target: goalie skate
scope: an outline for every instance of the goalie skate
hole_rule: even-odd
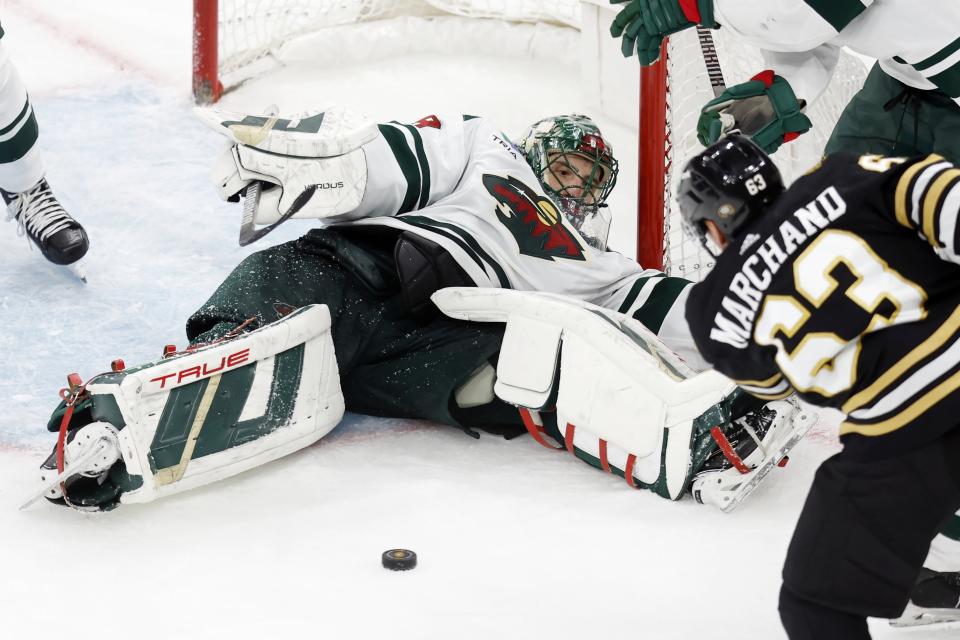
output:
[[[690,490],[698,503],[715,505],[726,513],[732,511],[752,493],[774,467],[783,465],[788,453],[803,437],[816,422],[815,413],[803,411],[792,401],[775,401],[766,405],[764,409],[776,412],[769,427],[752,452],[729,468],[704,471],[695,477]]]
[[[100,484],[112,466],[121,458],[117,429],[105,422],[93,422],[73,431],[71,441],[64,446],[63,455],[63,471],[58,474],[57,448],[40,467],[41,488],[20,508],[24,510],[42,497],[56,501],[64,497],[62,489],[83,477],[95,479]]]

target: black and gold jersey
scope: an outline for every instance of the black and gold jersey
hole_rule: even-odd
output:
[[[794,183],[769,210],[720,256],[713,271],[691,291],[685,312],[698,348],[713,366],[761,398],[780,398],[796,390],[802,398],[815,405],[837,408],[847,415],[840,429],[847,448],[866,456],[931,440],[960,424],[960,231],[956,222],[960,211],[960,169],[936,155],[914,159],[837,154]]]

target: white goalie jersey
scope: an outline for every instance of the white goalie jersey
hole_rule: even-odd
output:
[[[523,156],[506,136],[485,119],[459,115],[451,117],[430,116],[412,124],[387,123],[378,125],[380,135],[363,147],[368,167],[366,190],[359,208],[329,220],[339,224],[384,225],[411,231],[443,246],[478,286],[562,294],[624,313],[640,320],[668,345],[696,365],[702,362],[690,343],[683,310],[690,281],[669,277],[657,270],[645,269],[624,255],[591,247],[558,211]]]
[[[593,249],[559,211],[521,153],[503,133],[486,119],[470,116],[428,116],[410,125],[396,122],[374,124],[338,108],[297,119],[248,116],[209,110],[199,113],[203,119],[238,143],[216,170],[222,197],[232,196],[253,180],[275,184],[255,213],[259,222],[275,222],[287,214],[302,195],[308,202],[291,217],[319,219],[320,224],[336,226],[377,225],[408,231],[437,243],[451,255],[476,286],[560,294],[629,315],[641,322],[697,370],[707,368],[694,347],[683,312],[691,282],[645,268],[620,253]]]

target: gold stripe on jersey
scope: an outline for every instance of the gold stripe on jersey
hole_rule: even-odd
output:
[[[924,359],[939,349],[960,331],[960,307],[959,305],[937,330],[900,360],[889,368],[869,386],[852,396],[842,405],[841,410],[847,414],[868,404],[889,386],[913,370],[917,363]]]
[[[948,187],[953,186],[960,177],[960,169],[949,169],[939,174],[930,186],[926,190],[921,199],[922,207],[922,227],[923,233],[929,243],[935,248],[940,248],[944,246],[937,238],[938,219],[945,194],[949,191]]]
[[[923,160],[907,168],[898,180],[895,192],[895,213],[897,221],[903,226],[910,228],[914,227],[910,220],[909,211],[910,196],[912,191],[911,184],[918,176],[923,169],[937,162],[944,161],[943,157],[936,154],[932,154]]]
[[[782,374],[779,372],[765,380],[734,380],[738,385],[750,394],[760,398],[772,400],[785,398],[793,393],[793,389],[788,382],[784,380]]]
[[[913,421],[960,387],[960,372],[956,372],[896,415],[880,422],[865,424],[846,421],[841,424],[839,431],[841,436],[852,433],[856,433],[867,436],[877,436],[886,434],[896,430]]]
[[[783,376],[781,372],[778,372],[764,380],[737,380],[738,384],[763,388],[769,388],[775,386],[782,380]]]
[[[782,392],[770,394],[756,391],[746,388],[744,388],[747,392],[756,397],[763,400],[778,400],[786,398],[793,394],[794,390],[792,387],[788,386],[786,390]]]

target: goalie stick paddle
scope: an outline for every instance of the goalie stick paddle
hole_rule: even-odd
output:
[[[255,223],[255,216],[261,197],[263,186],[262,181],[252,181],[244,193],[244,198],[239,237],[239,246],[245,246],[263,237],[292,216],[302,205],[298,206],[296,202],[289,212],[270,225],[257,229]],[[249,139],[259,141],[263,139],[274,126],[278,119],[279,109],[277,105],[272,104],[264,110],[264,114],[267,118],[263,125]]]
[[[269,232],[269,228],[264,234],[259,234],[255,227],[254,218],[257,207],[259,203],[262,190],[262,183],[259,181],[255,181],[248,185],[244,195],[244,199],[239,237],[239,245],[244,247]]]
[[[239,236],[239,246],[245,246],[265,236],[281,224],[292,217],[312,197],[316,190],[316,185],[312,185],[303,191],[294,202],[289,211],[274,222],[267,226],[257,229],[254,222],[255,215],[261,196],[263,183],[259,181],[254,181],[247,187],[244,198],[244,203]]]
[[[726,86],[715,44],[710,29],[699,24],[696,29],[702,54],[714,95],[716,98],[726,90]]]

